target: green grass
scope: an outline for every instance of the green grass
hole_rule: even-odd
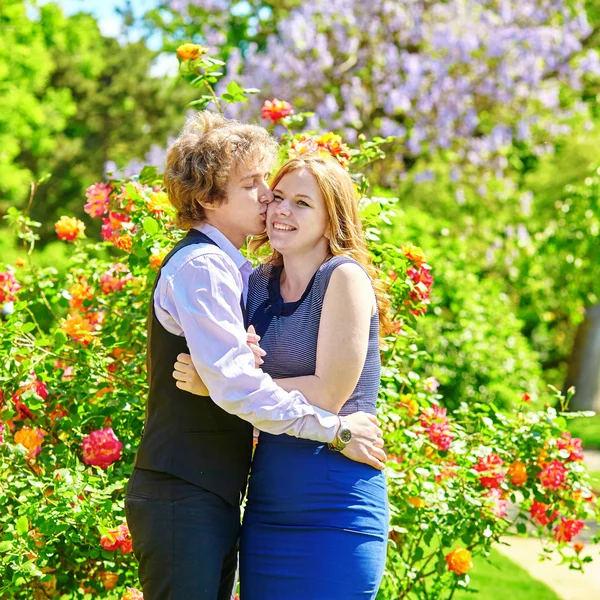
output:
[[[590,471],[591,482],[592,486],[591,484],[592,489],[596,495],[600,495],[600,472],[598,471]]]
[[[568,429],[574,437],[578,437],[582,439],[583,447],[588,448],[600,449],[600,415],[592,417],[584,417],[568,420]]]
[[[532,578],[529,573],[496,550],[492,550],[490,555],[491,565],[481,557],[477,557],[474,567],[469,573],[471,580],[469,587],[471,592],[463,590],[457,591],[453,600],[498,600],[502,599],[513,600],[561,600],[558,596],[549,588],[542,583]]]

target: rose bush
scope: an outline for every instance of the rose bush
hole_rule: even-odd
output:
[[[142,598],[136,586],[136,567],[123,509],[124,491],[142,429],[147,388],[145,368],[146,316],[152,283],[162,258],[181,234],[172,223],[173,212],[155,168],[146,168],[135,179],[94,184],[87,190],[85,210],[91,219],[102,219],[102,242],[84,239],[84,224],[65,215],[56,226],[57,236],[72,248],[67,272],[37,265],[31,260],[38,224],[14,209],[6,216],[27,250],[18,265],[4,265],[0,277],[4,321],[0,341],[1,441],[0,456],[0,598],[45,598],[102,594],[106,598]],[[388,223],[395,200],[368,196],[369,185],[361,168],[383,156],[384,137],[359,141],[355,148],[329,132],[294,132],[307,113],[293,114],[284,102],[273,100],[266,118],[285,127],[280,159],[306,152],[326,152],[336,157],[351,173],[362,196],[361,213],[373,258],[392,300],[393,331],[383,339],[380,413],[389,452],[391,524],[389,556],[381,598],[429,597],[450,598],[458,585],[468,586],[468,569],[488,554],[491,544],[513,525],[519,531],[532,530],[559,548],[573,568],[582,568],[581,547],[572,543],[586,520],[596,516],[596,505],[584,467],[579,442],[565,434],[565,398],[557,411],[550,403],[541,411],[531,411],[525,389],[514,389],[517,410],[506,415],[492,403],[456,398],[448,411],[436,380],[421,367],[430,361],[414,328],[418,319],[427,319],[435,273],[422,249],[407,240],[401,247],[382,241],[380,225]],[[243,102],[252,91],[231,84],[220,98],[213,90],[220,64],[200,47],[188,43],[178,51],[183,76],[205,91],[196,105]]]

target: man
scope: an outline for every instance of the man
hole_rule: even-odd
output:
[[[382,468],[381,433],[374,418],[361,412],[350,416],[343,425],[338,417],[310,405],[299,392],[286,393],[255,365],[254,354],[247,344],[243,310],[251,266],[239,251],[248,236],[263,232],[267,205],[273,198],[266,180],[278,147],[264,128],[241,124],[204,111],[189,123],[168,151],[165,180],[170,200],[178,211],[179,226],[190,231],[166,257],[156,280],[149,320],[148,364],[150,387],[144,432],[126,496],[126,511],[145,600],[229,600],[235,578],[240,521],[239,504],[246,485],[252,451],[252,425],[268,433],[293,435],[323,442],[345,445],[344,454],[353,459]],[[197,397],[178,388],[171,374],[178,355],[188,351],[210,394],[210,398]]]

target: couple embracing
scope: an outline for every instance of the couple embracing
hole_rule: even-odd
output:
[[[186,235],[165,258],[154,284],[148,324],[148,370],[150,387],[144,430],[127,490],[125,506],[145,600],[230,600],[235,583],[239,556],[241,600],[342,600],[375,598],[384,569],[388,533],[388,514],[382,433],[375,417],[380,374],[379,339],[380,322],[385,325],[387,305],[368,254],[358,214],[356,190],[348,173],[333,158],[307,154],[286,162],[267,185],[278,146],[267,130],[203,112],[192,119],[169,149],[164,182]],[[239,250],[251,235],[251,250],[270,242],[271,254],[255,270]],[[251,469],[243,520],[240,526],[240,506]],[[253,454],[253,426],[261,432]]]

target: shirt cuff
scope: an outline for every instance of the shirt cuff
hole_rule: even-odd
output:
[[[331,443],[335,440],[338,427],[340,424],[340,420],[339,416],[314,406],[313,407],[319,422],[325,430],[323,442],[327,443]]]

